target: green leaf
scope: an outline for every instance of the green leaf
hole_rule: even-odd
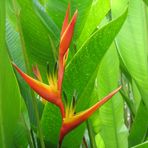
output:
[[[48,147],[57,148],[58,143],[59,139],[59,135],[62,122],[61,114],[59,109],[54,105],[50,103],[47,103],[45,106],[42,117],[41,122],[41,126],[45,142],[46,146]]]
[[[72,16],[74,12],[77,8],[78,10],[78,17],[76,25],[74,37],[76,41],[77,37],[78,38],[83,28],[88,15],[90,10],[91,5],[93,1],[94,0],[70,0],[72,1],[64,0],[47,0],[47,4],[46,8],[49,15],[54,21],[60,29],[62,26],[62,25],[66,11],[66,10],[68,6],[68,2],[70,2],[71,8],[71,14]]]
[[[22,51],[21,46],[19,35],[19,34],[15,29],[9,19],[8,18],[6,25],[6,41],[9,53],[11,57],[11,60],[17,64],[25,73],[26,71],[23,55]],[[20,91],[24,99],[28,109],[30,119],[33,124],[35,120],[34,110],[33,107],[31,94],[30,89],[28,85],[26,83],[18,73],[16,73],[16,77],[17,77],[19,83]]]
[[[143,2],[138,0],[131,0],[129,3],[129,14],[126,21],[124,26],[120,32],[117,38],[117,47],[122,60],[126,68],[132,77],[136,82],[138,86],[140,93],[144,95],[142,98],[148,109],[148,101],[146,96],[148,96],[148,71],[147,52],[148,46],[147,42],[148,38],[148,31],[147,26],[146,15],[145,6]],[[119,1],[114,0],[112,4],[113,4],[112,8],[113,16],[117,16],[117,15],[120,11],[121,8],[126,4],[121,1],[123,0]],[[119,9],[114,9],[117,5]]]
[[[39,111],[41,115],[42,113],[42,103],[39,102],[41,101],[37,101],[41,104],[37,104],[36,97],[34,93],[33,92],[30,88],[26,87],[25,89],[26,89],[29,96],[26,100],[25,99],[28,109],[30,116],[31,122],[35,130],[37,125],[41,144],[41,147],[44,147],[44,144],[42,135],[41,130],[39,124],[39,113],[38,113]],[[13,9],[15,16],[16,14],[16,20],[17,26],[19,33],[20,40],[21,44],[22,51],[18,51],[22,54],[23,52],[23,55],[25,63],[26,68],[28,73],[31,74],[32,74],[32,73],[30,69],[31,68],[29,64],[27,55],[26,50],[24,39],[22,31],[22,27],[21,25],[20,18],[19,13],[20,15],[20,10],[18,6],[18,5],[15,0],[13,2],[14,11]],[[29,98],[30,97],[30,93],[31,91],[31,99]],[[13,55],[12,57],[16,56],[14,53],[14,55],[12,54]],[[22,84],[23,88],[24,88],[23,82]],[[39,109],[38,107],[37,105],[39,105]],[[29,110],[30,109],[31,107],[31,110]],[[15,47],[14,45],[13,47]]]
[[[5,44],[5,1],[0,1],[0,147],[5,148],[12,148],[13,146],[13,137],[14,131],[16,124],[20,111],[20,94],[15,76],[10,62]],[[10,125],[11,122],[11,127]]]
[[[15,129],[14,140],[14,144],[16,148],[20,148],[20,147],[24,148],[28,146],[28,137],[26,128],[23,123],[24,122],[19,121],[17,124],[17,127]]]
[[[147,112],[148,106],[148,98],[147,100],[148,92],[148,72],[147,51],[148,47],[147,40],[148,40],[147,19],[145,6],[143,2],[138,0],[133,0],[129,1],[129,14],[126,21],[124,26],[120,32],[117,38],[117,46],[119,53],[120,56],[125,66],[132,78],[136,83],[138,89],[140,93],[142,101],[144,104],[142,108],[141,104],[138,111],[129,136],[129,141],[130,145],[132,145],[140,143],[144,140],[143,137],[145,137],[147,126],[148,128],[148,123],[143,120],[147,119],[148,117],[144,112]],[[124,5],[121,1],[114,1],[116,2],[111,4],[113,4],[113,9],[112,8],[113,16],[115,16],[119,13],[121,8]],[[140,95],[136,95],[134,99],[137,104],[137,98]],[[120,8],[120,9],[114,9],[115,7],[114,6],[117,6],[117,2],[118,4],[118,8]],[[139,130],[136,128],[138,126]],[[142,112],[144,113],[140,113],[140,111]],[[141,129],[140,127],[142,127],[142,131]],[[138,134],[137,136],[135,135]]]
[[[48,29],[50,36],[52,36],[52,39],[53,37],[55,43],[56,43],[57,46],[59,42],[60,31],[59,29],[52,19],[48,15],[45,11],[45,8],[43,7],[42,6],[38,1],[39,0],[33,0],[34,7],[37,14],[40,19],[47,29]]]
[[[107,50],[111,44],[114,38],[119,31],[125,20],[127,15],[127,9],[122,15],[99,30],[96,31],[85,43],[78,51],[72,60],[68,65],[66,69],[66,71],[64,79],[64,89],[67,94],[69,101],[72,97],[74,89],[75,90],[76,90],[78,94],[77,107],[77,112],[85,109],[89,107],[89,98],[91,94],[94,87],[94,83],[100,64],[100,62]],[[82,128],[78,128],[74,131],[70,133],[65,138],[63,146],[68,147],[79,147],[82,139],[82,132],[84,132],[84,123],[83,125],[83,130]],[[72,139],[76,142],[72,145],[70,145]],[[85,102],[84,99],[88,99]]]
[[[148,117],[148,111],[145,105],[144,103],[143,105],[143,101],[141,101],[139,107],[139,109],[138,109],[136,117],[133,124],[132,125],[132,129],[131,127],[130,134],[128,139],[129,141],[129,145],[130,147],[139,144],[144,141],[147,131],[148,127],[148,120],[146,120]]]
[[[100,129],[99,133],[104,141],[105,147],[122,148],[127,148],[128,146],[128,142],[127,138],[128,136],[128,132],[126,127],[124,123],[124,107],[123,100],[120,94],[118,93],[107,103],[101,107],[97,115],[96,113],[93,119],[95,120],[99,120],[100,122],[98,125]],[[96,90],[98,94],[99,98],[101,98],[110,92],[114,89],[117,88],[119,79],[120,78],[119,61],[116,49],[114,45],[111,46],[111,47],[104,57],[101,63],[97,79]],[[97,125],[95,123],[95,129]]]
[[[89,14],[87,18],[84,26],[80,36],[79,37],[77,41],[77,47],[79,50],[80,45],[81,47],[82,45],[89,37],[95,30],[104,17],[106,15],[110,8],[110,4],[109,0],[97,0],[93,1],[91,8],[89,12]]]
[[[15,129],[14,138],[13,137],[14,144],[16,148],[24,148],[28,146],[31,148],[34,148],[34,146],[31,133],[30,128],[30,123],[28,115],[28,111],[25,104],[24,100],[22,98],[21,103],[21,111],[19,119],[17,123],[17,125]]]
[[[30,68],[33,64],[38,64],[45,77],[46,75],[46,67],[48,61],[50,65],[50,70],[52,70],[54,66],[55,61],[50,42],[49,37],[50,34],[49,34],[48,30],[42,22],[36,13],[34,9],[34,6],[32,1],[24,0],[17,0],[19,4],[21,9],[20,12],[20,20],[23,33],[23,35],[25,42],[27,53],[29,60],[30,64]]]
[[[73,94],[73,91],[76,90],[78,94],[78,98],[79,98],[77,106],[79,108],[83,103],[83,110],[88,105],[86,101],[85,103],[84,100],[85,96],[90,96],[90,92],[91,92],[94,85],[94,81],[96,77],[100,63],[101,59],[102,59],[117,33],[118,33],[120,29],[123,24],[127,14],[127,9],[121,16],[114,20],[109,23],[100,29],[90,36],[90,37],[85,43],[79,50],[74,57],[67,66],[66,69],[64,80],[64,87],[67,93],[69,99],[71,99]]]

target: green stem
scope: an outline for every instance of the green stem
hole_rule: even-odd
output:
[[[86,122],[86,123],[88,131],[88,133],[90,141],[91,148],[97,148],[95,140],[95,136],[90,122],[89,121],[88,119]]]
[[[88,148],[87,143],[85,137],[83,137],[83,143],[85,147],[86,148]]]
[[[34,146],[32,137],[29,129],[24,118],[23,112],[21,118],[22,116],[22,120],[27,131],[27,135],[30,146],[30,148],[34,148],[36,146]]]
[[[33,131],[32,129],[30,130],[33,143],[34,147],[36,148],[36,142]]]
[[[13,4],[16,17],[16,20],[19,32],[20,39],[23,53],[25,62],[25,64],[27,72],[28,73],[31,75],[31,69],[29,65],[29,62],[26,49],[25,43],[22,30],[20,20],[20,12],[17,7],[16,2],[17,1],[13,0]],[[35,111],[36,121],[37,119],[37,125],[39,133],[39,137],[41,145],[41,148],[45,148],[44,140],[43,137],[40,125],[39,116],[37,104],[37,101],[34,93],[31,89],[31,94],[33,102],[33,106]]]

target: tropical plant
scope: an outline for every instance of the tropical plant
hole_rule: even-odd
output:
[[[28,147],[33,148],[57,147],[70,148],[86,148],[90,147],[95,148],[126,148],[131,147],[140,148],[144,148],[148,147],[148,67],[147,55],[148,47],[147,41],[148,37],[148,18],[147,0],[80,0],[11,0],[0,0],[0,147],[5,148],[24,148]]]

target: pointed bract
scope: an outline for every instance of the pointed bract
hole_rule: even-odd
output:
[[[72,38],[74,30],[74,27],[76,22],[77,16],[77,12],[78,14],[77,9],[75,12],[72,18],[70,23],[68,25],[68,20],[70,8],[70,5],[69,5],[67,10],[65,18],[62,29],[60,42],[59,51],[59,61],[58,65],[59,63],[58,78],[58,88],[61,93],[61,90],[63,78],[65,65],[67,63],[65,63],[68,56],[68,49],[70,45]]]
[[[79,113],[75,114],[75,106],[76,108],[75,96],[72,101],[70,105],[66,100],[66,106],[64,109],[64,105],[62,101],[62,84],[65,67],[67,58],[68,58],[68,51],[72,38],[76,21],[77,17],[78,11],[76,10],[70,22],[69,24],[69,22],[70,4],[69,3],[66,13],[62,28],[60,42],[59,48],[58,67],[58,79],[57,76],[56,70],[55,70],[53,75],[49,74],[49,65],[48,68],[48,77],[49,85],[47,85],[42,82],[42,78],[38,68],[37,66],[33,67],[33,71],[35,75],[38,80],[32,78],[19,69],[14,63],[12,63],[15,68],[22,77],[36,93],[37,93],[43,98],[59,107],[62,115],[62,126],[60,132],[60,137],[59,142],[60,146],[61,146],[63,139],[67,133],[68,133],[81,124],[87,120],[96,110],[110,99],[121,89],[121,86],[119,87],[94,105],[88,109]]]
[[[68,6],[65,17],[63,24],[61,34],[61,38],[62,36],[65,31],[67,27],[69,22],[69,18],[70,8],[70,4],[68,4]]]
[[[72,38],[74,30],[75,22],[76,24],[77,15],[78,11],[76,10],[73,16],[71,21],[63,33],[60,40],[60,48],[59,46],[60,50],[59,53],[61,57],[62,55],[62,58],[68,49],[70,45]]]
[[[59,63],[58,76],[58,89],[61,95],[62,91],[61,93],[62,85],[63,78],[64,72],[64,68],[63,59],[62,59],[58,61],[60,62]]]
[[[116,94],[121,88],[121,86],[119,87],[115,90],[105,97],[100,101],[98,102],[94,105],[88,109],[82,112],[75,115],[73,115],[73,117],[68,118],[64,118],[63,121],[62,128],[61,126],[60,139],[60,144],[61,144],[63,139],[66,134],[78,126],[89,118],[96,110],[110,99],[112,98],[112,96]]]
[[[32,78],[23,72],[13,63],[12,63],[15,68],[22,77],[29,85],[32,89],[42,97],[48,101],[57,105],[58,105],[58,99],[59,95],[57,91],[58,90],[55,90],[51,87],[39,81]]]
[[[33,66],[32,70],[33,68],[33,72],[37,80],[40,80],[38,81],[42,82],[42,78],[38,67],[36,64],[35,66]],[[41,97],[42,98],[40,98],[42,103],[45,104],[46,104],[47,100],[46,100]]]
[[[38,67],[37,65],[33,66],[32,70],[33,68],[33,72],[35,76],[38,80],[42,82],[42,78]]]

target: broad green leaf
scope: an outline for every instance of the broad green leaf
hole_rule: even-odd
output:
[[[30,148],[34,148],[33,140],[32,139],[30,127],[30,123],[28,113],[28,109],[27,111],[26,105],[23,99],[21,101],[21,111],[19,119],[17,123],[17,125],[15,129],[14,138],[13,137],[14,144],[16,148],[24,148],[28,146],[28,144]]]
[[[118,16],[120,12],[122,12],[129,3],[129,0],[112,0],[111,5],[111,10],[112,16],[113,18]],[[128,12],[128,14],[129,14],[129,13]]]
[[[0,147],[5,148],[13,148],[13,137],[14,131],[16,124],[20,111],[20,94],[15,76],[10,62],[5,44],[5,21],[6,23],[5,16],[5,1],[0,1]],[[11,127],[10,125],[11,122]]]
[[[42,22],[46,27],[48,30],[50,35],[54,41],[57,46],[59,42],[60,32],[59,28],[57,26],[47,13],[45,12],[45,8],[43,7],[42,6],[38,1],[39,0],[33,0],[34,8],[36,9],[34,9]]]
[[[20,148],[20,147],[24,148],[28,146],[28,137],[26,128],[21,120],[17,123],[17,125],[15,129],[14,137],[12,138],[14,138],[14,142],[15,148]]]
[[[9,53],[11,57],[11,60],[17,64],[25,73],[26,71],[22,50],[19,36],[18,32],[17,32],[9,20],[8,18],[6,25],[6,41]],[[28,109],[30,119],[32,123],[34,122],[35,118],[33,106],[32,101],[30,89],[28,85],[26,83],[17,72],[16,75],[19,83],[20,91],[24,99]]]
[[[24,39],[28,57],[29,58],[30,66],[34,65],[32,64],[37,64],[40,66],[42,73],[43,71],[44,76],[46,76],[46,68],[47,62],[49,62],[51,71],[54,66],[54,58],[51,45],[50,46],[49,34],[47,29],[41,21],[39,17],[37,15],[34,9],[33,2],[28,0],[17,0],[20,6],[20,19],[21,25],[23,32]]]
[[[94,81],[96,77],[100,63],[101,59],[102,59],[117,33],[118,33],[120,29],[123,24],[127,14],[127,9],[121,16],[114,20],[109,23],[91,35],[90,37],[85,43],[79,50],[74,57],[67,66],[66,69],[64,80],[64,84],[63,84],[65,89],[68,88],[66,91],[69,99],[71,99],[73,94],[73,91],[76,90],[78,94],[78,102],[77,107],[81,106],[81,104],[83,104],[83,108],[86,108],[87,104],[87,100],[85,103],[83,99],[88,96],[90,96],[90,91],[91,93],[93,86],[94,88]]]
[[[32,129],[33,127],[35,131],[37,126],[40,142],[41,143],[41,147],[45,146],[44,145],[43,139],[40,126],[39,125],[39,117],[41,113],[42,115],[42,108],[43,110],[42,103],[38,100],[36,100],[36,96],[31,90],[28,86],[24,89],[29,90],[27,95],[29,95],[30,96],[29,92],[30,93],[31,91],[31,98],[28,97],[27,100],[25,97],[27,106],[29,108],[28,111],[29,111],[32,127]],[[30,69],[30,68],[32,65],[30,66],[29,64],[27,55],[26,50],[24,39],[22,31],[22,28],[20,18],[20,13],[19,9],[20,10],[17,3],[15,2],[17,1],[13,1],[14,3],[14,12],[16,16],[16,21],[18,22],[16,22],[19,34],[21,44],[22,52],[24,57],[25,63],[26,68],[27,66],[27,72],[29,72],[29,74],[33,74],[32,73]],[[14,55],[12,54],[13,56],[17,56],[14,54]],[[23,85],[22,85],[23,87],[25,86]],[[39,104],[36,103],[40,102],[39,103]],[[29,110],[30,109],[32,110]]]
[[[124,26],[120,32],[118,36],[116,41],[119,54],[126,68],[134,81],[135,81],[141,96],[142,102],[144,102],[145,108],[143,105],[143,109],[140,105],[139,109],[144,111],[147,112],[148,106],[148,98],[147,100],[148,92],[148,69],[147,56],[148,46],[147,42],[148,38],[148,31],[147,26],[145,6],[143,2],[144,1],[134,0],[130,0],[129,3],[129,14],[126,21]],[[136,121],[137,118],[137,120],[141,118],[142,118],[141,115],[138,109],[137,115],[134,124],[133,122],[133,128],[129,136],[129,143],[133,144],[135,140],[136,144],[140,143],[144,140],[143,137],[145,136],[148,126],[147,122],[143,122],[143,121],[140,122]],[[122,1],[118,1],[114,0],[112,4],[113,4],[112,11],[114,16],[120,12],[120,9],[114,9],[117,5],[118,3],[119,8],[123,7],[123,5]],[[144,129],[139,131],[139,135],[137,136],[132,133],[137,133],[137,129],[135,128],[134,127],[144,127],[142,128]],[[145,113],[145,116],[142,115],[146,120],[148,117]],[[137,99],[134,100],[137,102]],[[135,98],[138,96],[134,96]]]
[[[103,106],[100,109],[93,119],[96,120],[100,120],[100,123],[97,125],[101,128],[100,129],[99,133],[104,141],[105,147],[116,148],[127,148],[128,146],[128,139],[127,141],[128,133],[126,126],[125,128],[124,119],[124,107],[123,100],[120,94],[118,93],[107,103]],[[119,61],[116,49],[114,45],[111,46],[111,47],[104,57],[101,63],[98,75],[96,84],[98,89],[98,94],[99,98],[101,98],[114,89],[117,88],[119,79],[120,78]],[[95,127],[96,129],[96,125],[95,123]]]
[[[143,105],[143,101],[141,101],[139,107],[139,109],[138,109],[136,117],[133,124],[132,125],[130,132],[129,139],[128,137],[129,141],[129,146],[131,146],[129,147],[134,146],[143,142],[145,138],[147,132],[148,126],[148,121],[147,119],[148,115],[148,111],[145,105],[144,103]]]
[[[74,90],[76,90],[78,95],[77,106],[77,112],[85,109],[89,107],[89,103],[90,99],[89,98],[91,94],[94,87],[94,83],[100,64],[100,62],[107,50],[111,44],[114,38],[119,31],[124,22],[126,18],[127,13],[127,9],[122,15],[99,30],[98,30],[93,34],[91,36],[86,42],[78,51],[74,57],[68,65],[66,69],[66,71],[64,79],[64,90],[66,91],[69,101],[72,97],[72,93],[73,95]],[[71,147],[70,143],[71,143],[73,139],[75,142],[72,147],[79,147],[80,143],[81,142],[84,129],[81,128],[78,131],[78,127],[76,130],[66,136],[64,142],[63,147]],[[85,102],[84,99],[88,99]],[[84,128],[84,124],[83,127]]]
[[[100,30],[93,34],[91,38],[90,38],[85,46],[81,48],[74,60],[75,61],[85,54],[85,50],[87,51],[86,47],[88,46],[90,47],[94,42],[96,48],[93,48],[93,50],[97,53],[99,53],[96,56],[101,54],[100,58],[95,57],[96,62],[97,63],[93,62],[94,66],[92,67],[96,67],[96,71],[95,74],[98,70],[98,66],[97,62],[99,61],[100,63],[101,58],[105,53],[105,52],[110,45],[112,41],[122,25],[126,16],[126,11],[122,16],[118,18],[114,21],[104,27]],[[57,140],[58,137],[57,132],[59,132],[60,127],[61,126],[56,123],[62,118],[58,115],[57,110],[54,106],[55,109],[52,108],[53,104],[52,106],[51,103],[49,108],[48,105],[45,106],[42,118],[41,124],[43,129],[43,133],[47,142],[53,146],[56,144]],[[64,141],[63,147],[79,147],[84,133],[84,124],[83,124],[80,126],[75,130],[70,133]],[[108,40],[108,43],[103,46],[105,44],[100,44],[100,46],[102,50],[98,51],[96,51],[100,48],[97,45],[99,39],[103,42],[107,43],[106,42],[105,40],[106,36],[106,32],[107,33],[111,34],[112,37]],[[68,68],[70,71],[73,66],[74,68],[74,64],[73,61],[72,61],[67,69],[67,73],[66,76],[68,79]],[[72,89],[71,94],[73,93],[74,88],[70,88],[72,87],[72,85],[68,85],[67,89]],[[50,111],[50,108],[54,113],[47,117]],[[54,134],[56,135],[55,138],[49,138],[49,135],[53,135]],[[56,128],[52,126],[55,124],[57,130],[54,131],[51,129]],[[90,87],[93,87],[93,85],[95,77],[93,77],[92,82],[92,86]],[[112,28],[115,30],[112,32],[108,31]],[[71,143],[74,139],[75,141],[75,142],[72,146]],[[79,80],[81,80],[82,76],[78,76]],[[88,106],[84,105],[86,106],[82,108],[86,108]],[[117,25],[117,27],[116,28],[113,26]],[[72,78],[70,74],[69,72],[69,76]],[[85,62],[84,64],[86,65],[87,63]],[[92,68],[92,73],[94,72]],[[51,123],[52,120],[52,125],[50,125]],[[72,71],[75,72],[76,74],[76,71]],[[90,54],[89,51],[88,54]],[[89,87],[89,86],[90,85],[86,86]],[[103,52],[101,51],[104,50]],[[81,60],[83,63],[82,59]],[[80,65],[79,61],[78,62]],[[91,77],[91,72],[90,75]],[[64,81],[67,82],[69,81]],[[86,92],[81,92],[84,93]],[[90,64],[89,66],[91,66]],[[46,127],[45,125],[46,123]],[[93,54],[93,51],[92,52]],[[74,76],[74,73],[73,74]],[[69,98],[70,100],[70,97]],[[80,105],[79,106],[80,108]]]
[[[89,14],[87,18],[84,26],[80,36],[79,37],[77,41],[77,47],[79,50],[80,45],[81,47],[82,45],[89,37],[97,27],[101,21],[107,13],[108,12],[110,8],[110,4],[109,0],[97,0],[93,1],[93,2],[91,6],[91,10],[90,8]]]
[[[57,148],[59,139],[59,135],[62,121],[61,114],[59,110],[55,105],[49,103],[48,102],[45,106],[42,117],[41,121],[41,125],[44,138],[45,141],[45,145],[48,147]]]
[[[91,5],[93,1],[94,0],[70,0],[72,1],[66,0],[47,0],[47,4],[46,8],[49,15],[54,21],[58,26],[60,29],[62,26],[62,25],[64,18],[66,10],[68,6],[68,2],[70,3],[71,7],[71,16],[72,16],[75,10],[78,9],[78,17],[76,25],[74,38],[77,39],[79,36],[84,26],[85,22],[90,10]]]
[[[147,98],[148,94],[148,71],[147,54],[148,46],[147,41],[148,37],[148,33],[146,21],[146,16],[143,2],[138,0],[131,0],[129,3],[129,14],[126,21],[124,26],[119,34],[117,38],[117,45],[119,53],[124,64],[130,74],[134,80],[135,80],[139,87],[140,93],[144,95],[145,97],[142,98],[148,109],[148,102]],[[113,16],[117,16],[117,15],[120,11],[120,9],[114,9],[114,4],[117,5],[117,2],[120,6],[125,5],[120,1],[118,1],[114,0],[112,4],[113,4],[113,6],[112,13],[113,11]]]

